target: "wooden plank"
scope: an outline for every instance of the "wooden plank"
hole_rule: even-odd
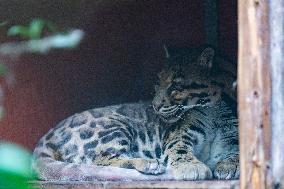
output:
[[[284,134],[284,74],[284,63],[283,65],[284,59],[284,0],[270,0],[270,17],[271,45],[271,77],[273,82],[272,89],[272,118],[272,147],[271,151],[272,165],[272,170],[273,180],[275,188],[284,188],[284,152],[283,154],[284,140],[283,138]]]
[[[269,0],[238,0],[239,31],[238,78],[239,125],[240,145],[241,180],[239,186],[243,189],[249,188],[256,189],[263,189],[269,187],[269,171],[270,139],[270,98],[271,88],[270,83],[269,42],[269,18],[268,16]]]
[[[32,185],[39,189],[92,189],[124,189],[135,188],[139,189],[144,188],[161,188],[168,189],[172,188],[181,189],[197,189],[195,188],[202,189],[235,189],[239,188],[239,182],[235,180],[227,181],[222,181],[220,180],[216,181],[210,180],[212,181],[144,181],[122,182],[101,182],[97,181],[97,182],[90,181],[90,182],[86,181],[82,182],[77,181],[71,182],[60,182],[42,181],[38,181],[32,182]]]

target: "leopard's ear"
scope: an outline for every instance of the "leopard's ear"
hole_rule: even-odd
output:
[[[201,53],[198,58],[198,64],[201,65],[201,66],[209,69],[212,68],[213,64],[214,57],[215,53],[215,50],[214,49],[210,47],[206,47]]]
[[[167,46],[166,45],[162,46],[164,47],[164,51],[165,51],[166,58],[170,58],[170,54]]]

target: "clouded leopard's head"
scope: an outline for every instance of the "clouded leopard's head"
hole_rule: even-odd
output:
[[[155,87],[155,95],[152,104],[156,113],[166,121],[170,123],[178,121],[183,113],[189,109],[198,106],[211,106],[221,100],[222,87],[220,83],[212,82],[211,78],[215,52],[213,48],[209,47],[201,47],[203,48],[187,49],[166,49],[167,63],[163,69],[158,75],[159,79],[157,84]]]

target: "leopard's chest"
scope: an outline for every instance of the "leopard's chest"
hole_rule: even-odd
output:
[[[165,140],[164,139],[164,132],[161,125],[159,123],[149,122],[145,123],[143,127],[141,127],[137,130],[137,134],[136,138],[131,145],[130,155],[133,157],[142,157],[146,159],[160,159],[163,154],[163,148]]]

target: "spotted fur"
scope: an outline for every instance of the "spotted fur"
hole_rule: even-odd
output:
[[[224,179],[233,179],[239,177],[238,132],[236,114],[234,109],[235,93],[232,89],[232,85],[235,80],[234,70],[223,70],[225,61],[215,56],[215,52],[210,46],[192,49],[179,49],[173,50],[167,49],[168,62],[159,74],[159,79],[155,89],[155,95],[153,101],[118,105],[88,110],[65,119],[43,136],[34,151],[34,167],[42,180],[123,180],[161,180],[165,179],[188,180],[209,179],[213,178]]]

